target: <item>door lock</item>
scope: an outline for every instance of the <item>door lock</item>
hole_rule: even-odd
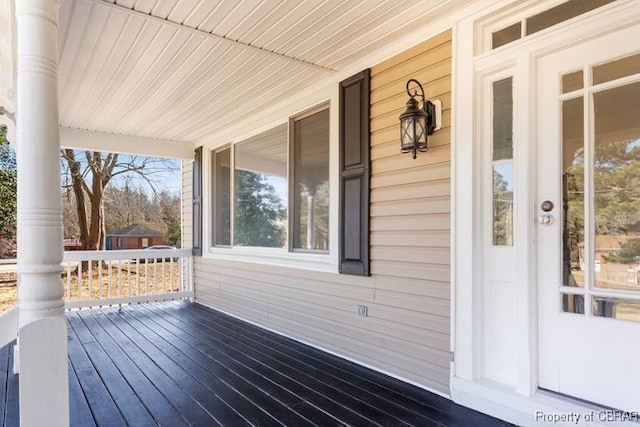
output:
[[[553,215],[549,214],[542,214],[544,215],[540,215],[538,219],[539,224],[548,226],[554,223],[554,219]]]
[[[553,202],[549,200],[544,200],[546,201],[542,202],[541,207],[542,211],[547,212],[549,212],[553,210],[554,206]]]

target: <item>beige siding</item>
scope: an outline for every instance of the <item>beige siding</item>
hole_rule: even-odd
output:
[[[449,350],[450,276],[450,163],[451,33],[447,32],[372,68],[372,119],[371,276],[366,278],[247,262],[195,258],[196,299],[205,304],[408,380],[448,394],[450,354]],[[406,102],[405,85],[408,78],[416,78],[422,82],[429,98],[437,97],[443,101],[445,127],[431,138],[431,151],[419,154],[418,160],[399,153],[399,116]],[[191,207],[185,196],[184,205],[186,234],[190,234]],[[356,313],[357,304],[368,305],[369,317],[359,317]],[[185,192],[190,193],[190,168],[185,165]]]

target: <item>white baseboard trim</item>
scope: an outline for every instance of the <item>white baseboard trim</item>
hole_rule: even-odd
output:
[[[514,389],[489,381],[473,382],[453,376],[451,380],[451,390],[453,401],[458,404],[462,405],[523,427],[558,426],[604,427],[617,426],[639,427],[640,423],[628,418],[640,419],[640,414],[634,413],[625,415],[620,412],[600,407],[543,391],[538,392],[530,397],[516,393]]]

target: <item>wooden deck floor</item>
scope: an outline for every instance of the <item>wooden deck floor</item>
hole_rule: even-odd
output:
[[[454,404],[449,400],[196,304],[182,303],[161,303],[125,307],[121,309],[83,310],[68,313],[71,419],[72,426],[187,426],[243,426],[247,425],[266,426],[346,425],[363,426],[503,426],[510,425]],[[11,374],[12,346],[0,349],[1,425],[18,426],[18,396],[17,377]]]

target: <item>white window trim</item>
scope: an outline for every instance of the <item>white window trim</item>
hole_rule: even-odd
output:
[[[294,252],[290,252],[284,248],[250,247],[234,246],[232,247],[212,247],[204,256],[205,258],[249,262],[284,267],[298,268],[312,270],[334,272],[338,270],[330,262],[330,254],[324,253]]]
[[[205,250],[202,258],[209,259],[248,262],[290,268],[338,273],[338,254],[339,188],[338,169],[339,165],[338,128],[338,91],[337,83],[329,96],[320,97],[317,101],[291,112],[285,117],[281,116],[271,121],[268,125],[257,128],[219,144],[209,144],[204,147],[203,162],[204,173],[203,178],[203,243]],[[289,234],[287,232],[287,248],[250,247],[236,246],[214,246],[212,237],[213,197],[212,179],[213,169],[212,154],[227,147],[233,148],[237,144],[268,130],[283,124],[288,124],[291,119],[298,120],[325,109],[329,109],[329,185],[330,189],[329,238],[329,251],[288,250]],[[289,180],[289,158],[290,142],[287,141],[287,164]],[[232,153],[232,167],[234,162]]]
[[[523,4],[513,5],[504,8],[487,19],[482,19],[476,26],[477,36],[475,46],[475,51],[476,55],[488,55],[497,50],[506,49],[514,44],[523,43],[523,39],[534,37],[539,33],[526,36],[526,19],[553,8],[567,1],[568,0],[548,0],[544,1],[534,0]],[[497,31],[501,30],[519,22],[521,23],[521,38],[492,50],[492,34]],[[594,13],[594,11],[589,11],[582,15],[579,15],[544,29],[539,32],[541,34],[555,31],[558,27],[569,26],[574,22],[581,19],[582,16]],[[613,3],[595,8],[599,11],[594,14],[598,14],[608,8],[615,7]]]

